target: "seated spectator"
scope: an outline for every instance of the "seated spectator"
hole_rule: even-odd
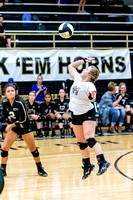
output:
[[[37,84],[33,85],[32,87],[32,91],[35,91],[36,95],[36,101],[38,101],[39,102],[44,100],[44,96],[47,92],[47,87],[41,83],[43,83],[43,77],[40,73],[37,78]]]
[[[0,35],[0,47],[6,47],[11,48],[11,37],[7,35]],[[3,23],[3,17],[1,13],[0,16],[0,33],[5,33],[5,25]]]
[[[116,133],[115,127],[116,123],[118,120],[119,118],[119,125],[117,130],[119,134],[120,133],[121,133],[123,122],[124,124],[125,116],[125,109],[119,106],[119,102],[120,102],[122,98],[121,94],[117,100],[114,94],[116,93],[116,84],[113,82],[109,82],[107,87],[108,89],[108,90],[101,98],[101,100],[99,106],[99,112],[103,125],[108,126],[110,123],[110,119],[111,117],[111,121],[110,132],[112,133]]]
[[[128,93],[127,92],[127,88],[125,83],[123,82],[122,81],[119,85],[119,92],[116,96],[116,100],[117,98],[118,100],[119,96],[122,96],[122,98],[120,102],[119,101],[119,106],[125,109],[126,113],[126,130],[127,132],[131,132],[133,131],[130,127],[131,119],[131,115],[133,115],[133,110],[130,106],[130,98]]]
[[[49,136],[49,121],[51,121],[52,125],[52,135],[51,135],[52,137],[56,136],[55,131],[55,116],[54,111],[55,107],[55,103],[56,102],[52,101],[52,97],[50,93],[46,93],[43,101],[40,102],[40,105],[41,117],[44,123],[44,130],[45,134],[44,132],[45,137]]]
[[[35,102],[36,95],[34,91],[30,91],[32,92],[29,92],[29,94],[28,98],[25,102],[27,108],[27,112],[32,126],[32,122],[35,122],[37,134],[37,136],[41,138],[42,137],[43,137],[42,133],[41,132],[41,121],[40,112],[40,108],[39,110],[40,106],[39,104],[36,100]]]
[[[19,93],[19,88],[17,84],[18,83],[15,83],[13,78],[9,78],[8,81],[9,84],[10,82],[10,85],[14,85],[16,89],[16,95],[20,94]]]
[[[62,119],[68,120],[69,121],[69,125],[71,129],[71,135],[74,136],[72,125],[72,119],[70,114],[69,113],[69,108],[68,110],[69,104],[69,99],[65,97],[66,93],[65,95],[65,91],[64,89],[60,89],[59,92],[59,98],[54,99],[55,103],[55,115],[56,119],[58,119],[59,126],[60,130],[61,137],[64,137],[64,131]]]

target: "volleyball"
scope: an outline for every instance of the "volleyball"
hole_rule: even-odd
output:
[[[73,26],[69,23],[64,23],[60,24],[60,25],[58,29],[59,34],[61,37],[66,39],[71,37],[73,34],[74,30]]]

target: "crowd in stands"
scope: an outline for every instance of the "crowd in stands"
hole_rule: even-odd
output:
[[[69,98],[66,98],[66,94],[64,89],[62,87],[59,91],[58,98],[52,99],[52,96],[48,89],[46,85],[43,85],[43,78],[40,73],[37,78],[37,84],[33,85],[31,91],[29,92],[28,99],[24,100],[27,108],[27,111],[31,124],[33,130],[36,131],[37,138],[43,138],[43,136],[48,137],[54,137],[58,136],[56,132],[58,128],[60,131],[60,137],[64,139],[65,135],[64,127],[67,123],[67,129],[69,126],[69,130],[71,137],[75,137],[72,126],[72,122],[71,113],[69,110]],[[121,133],[123,124],[126,132],[132,132],[131,124],[131,120],[133,113],[133,109],[130,104],[130,98],[127,92],[126,84],[122,81],[119,85],[119,90],[116,94],[117,85],[111,81],[107,86],[108,91],[103,94],[99,103],[97,103],[99,107],[99,118],[103,126],[108,126],[111,133]],[[19,94],[19,89],[18,85],[14,82],[13,78],[9,78],[8,83],[15,85],[18,96]],[[99,125],[97,120],[96,135],[103,135],[99,129]],[[2,95],[2,90],[0,86],[0,99]],[[2,112],[2,108],[1,110],[0,112]],[[1,129],[1,123],[0,126]]]

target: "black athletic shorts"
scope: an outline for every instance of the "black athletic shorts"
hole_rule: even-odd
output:
[[[25,126],[21,128],[20,126],[13,127],[12,130],[13,131],[19,135],[22,135],[32,132],[32,131],[30,123],[25,124],[27,125],[23,125]]]
[[[77,125],[83,125],[81,124],[85,121],[96,121],[95,113],[95,109],[94,108],[90,110],[86,113],[79,115],[74,115],[72,112],[72,124]]]

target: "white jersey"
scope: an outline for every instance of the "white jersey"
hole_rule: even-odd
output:
[[[70,93],[70,97],[69,108],[73,113],[74,115],[78,115],[83,114],[87,112],[93,108],[94,107],[92,103],[90,102],[89,97],[88,98],[90,92],[96,92],[96,88],[94,84],[91,82],[82,82],[82,79],[79,73],[76,73],[74,77],[74,82],[72,86],[71,85]]]

